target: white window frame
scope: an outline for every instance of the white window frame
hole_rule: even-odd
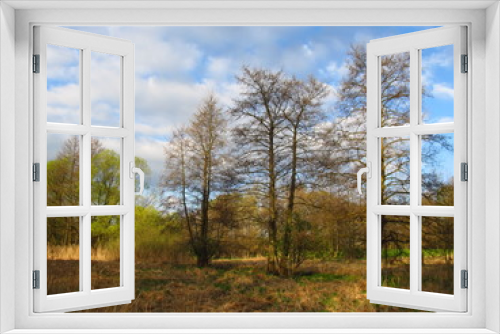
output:
[[[34,312],[69,311],[129,303],[135,297],[135,256],[134,249],[135,229],[134,162],[135,158],[134,61],[134,45],[130,41],[62,28],[42,26],[34,26],[34,53],[39,55],[39,73],[33,74],[34,104],[34,162],[39,163],[39,181],[33,184],[34,216],[33,222],[34,238],[34,269],[39,271],[39,289],[34,289]],[[55,45],[74,48],[80,52],[80,124],[47,123],[47,45]],[[74,292],[48,295],[47,272],[47,220],[51,217],[79,217],[79,290]],[[79,206],[47,206],[47,138],[49,134],[77,135],[79,139],[80,151]],[[111,288],[91,290],[91,217],[96,216],[109,216],[114,215],[120,217],[120,286]],[[105,53],[119,57],[120,67],[120,122],[119,127],[91,126],[91,58],[93,52]],[[119,155],[120,159],[120,203],[113,205],[92,205],[91,184],[91,140],[93,136],[113,138],[120,141]]]
[[[395,2],[371,1],[369,7],[365,1],[336,1],[328,2],[308,1],[225,4],[215,1],[200,3],[182,4],[178,2],[122,2],[123,6],[148,7],[162,6],[171,8],[138,10],[134,9],[101,10],[96,7],[121,6],[111,2],[79,1],[73,4],[47,1],[9,1],[0,4],[0,26],[0,44],[1,92],[0,115],[0,240],[1,244],[0,253],[0,331],[16,329],[15,333],[37,333],[36,329],[64,329],[59,332],[69,333],[81,329],[89,329],[89,333],[99,333],[114,329],[127,329],[127,333],[142,332],[147,328],[175,332],[176,328],[192,328],[195,333],[210,329],[214,332],[238,332],[237,329],[252,328],[257,332],[339,332],[350,327],[350,333],[393,333],[416,332],[410,328],[419,328],[421,333],[485,333],[500,332],[500,265],[499,261],[500,179],[498,168],[500,161],[500,138],[498,134],[500,101],[500,14],[497,1],[475,1],[451,2],[438,0],[433,2],[397,1],[398,9],[391,9]],[[471,135],[468,144],[470,154],[469,225],[469,287],[468,292],[469,308],[467,313],[403,314],[344,313],[332,314],[307,313],[303,314],[78,314],[34,314],[31,285],[32,253],[32,184],[30,180],[33,124],[32,117],[32,77],[29,72],[32,40],[31,27],[36,24],[59,25],[324,25],[440,25],[460,24],[469,26],[470,56],[468,131]],[[10,6],[36,9],[14,11]],[[15,146],[12,145],[13,132],[9,127],[15,128]],[[10,199],[15,188],[15,203]],[[56,9],[60,6],[71,7],[64,9]],[[13,203],[15,207],[14,213],[10,207]],[[461,9],[449,8],[461,5]],[[15,159],[15,165],[9,162]]]
[[[467,54],[466,26],[442,27],[401,35],[372,40],[367,46],[367,161],[370,169],[371,177],[367,179],[367,297],[372,303],[407,307],[426,310],[456,311],[461,312],[467,310],[467,290],[461,288],[461,270],[467,270],[467,255],[466,251],[467,239],[467,189],[468,183],[461,180],[460,169],[461,163],[467,163],[467,133],[466,126],[467,104],[467,77],[470,73],[461,73],[461,56]],[[445,294],[426,292],[422,290],[422,250],[421,219],[426,216],[454,218],[454,271],[453,294]],[[422,96],[421,79],[422,73],[421,50],[446,45],[453,45],[454,111],[454,121],[447,123],[423,124],[422,119]],[[421,176],[422,164],[420,135],[439,134],[454,134],[453,166],[454,172],[454,206],[422,206],[422,181]],[[410,60],[410,98],[409,124],[405,126],[381,127],[381,65],[380,56],[404,53],[408,53]],[[401,289],[381,286],[382,263],[381,246],[382,236],[381,219],[383,215],[400,215],[409,217],[410,263],[409,267],[410,281],[409,289]],[[380,141],[384,138],[394,138],[405,137],[409,140],[410,198],[408,205],[382,205],[381,200],[381,156]]]

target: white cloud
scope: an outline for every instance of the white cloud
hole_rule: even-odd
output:
[[[212,79],[227,80],[232,80],[239,69],[239,65],[229,58],[225,57],[209,57],[207,66],[206,71],[206,75]]]
[[[71,48],[52,45],[47,45],[47,75],[49,80],[60,80],[66,83],[70,82],[75,83],[79,83],[80,65],[80,50]]]
[[[155,126],[154,124],[136,123],[135,126],[135,133],[142,136],[146,135],[147,136],[163,136],[165,137],[175,129],[175,127],[161,126]]]
[[[422,63],[426,66],[434,66],[447,67],[452,65],[453,59],[453,52],[452,54],[453,49],[448,49],[448,48],[444,50],[439,52],[433,52],[428,56],[423,56]]]
[[[445,68],[446,70],[450,69],[452,72],[453,58],[453,50],[452,46],[446,46],[439,51],[435,51],[435,49],[424,49],[422,52],[422,85],[432,85],[434,81],[435,73],[438,68]]]
[[[151,168],[153,172],[152,179],[156,181],[161,173],[163,169],[164,161],[164,149],[165,141],[163,141],[147,137],[142,137],[140,138],[136,138],[135,147],[136,156],[146,159],[150,168]]]
[[[444,99],[453,100],[454,96],[454,89],[446,84],[444,83],[436,83],[438,84],[433,84],[432,89],[432,93],[433,97],[440,99]]]
[[[79,85],[72,84],[68,84],[64,86],[51,87],[47,92],[47,120],[50,122],[78,124],[80,120],[80,94]]]
[[[442,117],[437,120],[436,123],[445,123],[454,122],[454,118],[449,116],[444,116],[446,117]]]
[[[302,46],[303,52],[306,56],[310,57],[314,55],[314,53],[310,46],[306,44],[305,44],[303,45]]]
[[[332,61],[326,66],[326,70],[323,70],[324,72],[335,80],[337,80],[341,79],[349,73],[348,66],[347,68],[346,63],[342,63],[342,65],[339,65],[336,61]]]

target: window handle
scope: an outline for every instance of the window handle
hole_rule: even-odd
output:
[[[360,195],[362,195],[361,180],[362,174],[365,173],[367,174],[367,179],[371,178],[371,162],[367,162],[367,167],[361,168],[357,173],[357,189]]]
[[[134,162],[130,162],[129,164],[130,178],[134,179],[135,181],[135,174],[139,174],[139,178],[140,188],[138,192],[135,192],[135,195],[142,195],[144,190],[144,180],[145,176],[143,171],[139,168],[134,166]]]

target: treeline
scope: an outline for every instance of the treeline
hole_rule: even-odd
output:
[[[228,106],[222,106],[213,94],[203,100],[189,123],[176,130],[165,147],[165,171],[162,184],[164,208],[169,212],[176,212],[183,221],[189,237],[189,245],[200,266],[208,266],[211,260],[224,254],[235,255],[242,245],[234,242],[239,238],[250,240],[258,254],[267,256],[268,272],[289,276],[309,257],[363,257],[365,252],[365,202],[354,193],[355,173],[366,163],[366,55],[362,47],[354,46],[347,55],[348,74],[344,77],[337,92],[315,78],[300,79],[283,72],[260,68],[243,67],[237,78],[241,94]],[[381,118],[382,126],[409,125],[409,58],[405,53],[384,57],[381,64]],[[382,154],[381,171],[382,204],[409,205],[409,138],[383,138],[380,145]],[[425,170],[423,177],[423,203],[448,206],[453,197],[452,184],[442,181],[433,171]],[[384,232],[383,247],[404,250],[407,245],[406,220],[382,216]],[[452,145],[442,134],[423,138],[422,160],[429,165],[438,160],[437,151],[452,149]],[[334,108],[325,102],[333,97],[337,99]],[[443,242],[448,236],[434,247],[451,247]],[[424,87],[424,97],[431,97]]]
[[[355,192],[356,172],[366,164],[366,55],[362,46],[352,46],[346,57],[347,74],[341,81],[336,91],[312,76],[302,79],[274,70],[244,67],[236,78],[241,92],[230,105],[223,105],[213,93],[203,100],[189,122],[175,131],[165,145],[165,167],[160,184],[161,191],[153,201],[139,201],[136,207],[136,256],[142,261],[186,261],[194,257],[198,266],[208,266],[215,258],[266,256],[268,272],[286,276],[292,275],[306,259],[352,259],[364,257],[366,244],[366,202]],[[381,85],[383,126],[406,124],[409,117],[409,58],[403,54],[383,57]],[[382,204],[409,204],[409,141],[403,138],[386,138],[381,141],[382,158],[381,170]],[[55,160],[48,162],[49,183],[48,188],[48,205],[73,205],[78,197],[78,144],[69,139]],[[92,202],[99,205],[116,204],[119,175],[119,158],[113,150],[103,148],[99,141],[92,141]],[[453,184],[440,179],[434,171],[426,170],[423,175],[423,203],[434,205],[453,205]],[[403,252],[407,245],[408,221],[384,216],[383,224],[386,229],[382,242],[387,255],[391,249]],[[426,244],[427,249],[449,249],[453,228],[430,221],[423,235],[433,235]],[[422,159],[429,165],[437,161],[437,151],[453,149],[444,135],[426,136]],[[92,223],[92,235],[96,245],[120,236],[109,232],[115,222],[102,219]],[[51,232],[49,243],[59,244],[75,242],[75,231],[70,238],[67,218],[59,218],[57,232]],[[148,171],[147,163],[138,157],[135,164]],[[430,97],[424,88],[425,97]]]

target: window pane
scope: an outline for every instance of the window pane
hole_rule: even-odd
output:
[[[446,134],[426,135],[421,137],[422,157],[422,205],[429,205],[450,206],[454,206],[454,133]]]
[[[80,167],[80,136],[60,134],[47,134],[47,206],[76,206],[80,205],[79,187]]]
[[[92,205],[120,205],[120,181],[121,159],[120,155],[121,149],[121,138],[93,137],[91,146],[92,172]]]
[[[92,284],[92,289],[98,289],[116,287],[120,287],[120,216],[93,216],[91,219],[91,260]]]
[[[381,127],[409,125],[410,121],[410,56],[408,52],[389,55],[380,56],[381,72],[380,95],[381,111]]]
[[[454,70],[453,45],[448,45],[421,50],[421,58],[422,72],[421,76],[422,92],[422,122],[427,124],[432,123],[454,122]]]
[[[80,88],[80,56],[81,50],[61,46],[47,45],[47,121],[50,122],[80,124],[81,117],[80,112],[81,91]]]
[[[381,204],[386,205],[410,205],[410,141],[408,137],[391,137],[381,139]]]
[[[422,270],[422,291],[450,294],[453,294],[454,290],[454,219],[450,217],[422,217]]]
[[[381,234],[382,238],[381,243],[382,254],[381,265],[381,286],[388,287],[406,289],[410,288],[410,216],[381,216]]]
[[[121,105],[120,101],[121,93],[121,56],[107,54],[96,52],[92,52],[91,57],[91,124],[101,126],[120,127],[120,111]]]
[[[47,218],[47,295],[75,292],[80,291],[79,284],[80,252],[79,243],[80,221],[80,217],[59,217],[55,218]]]

